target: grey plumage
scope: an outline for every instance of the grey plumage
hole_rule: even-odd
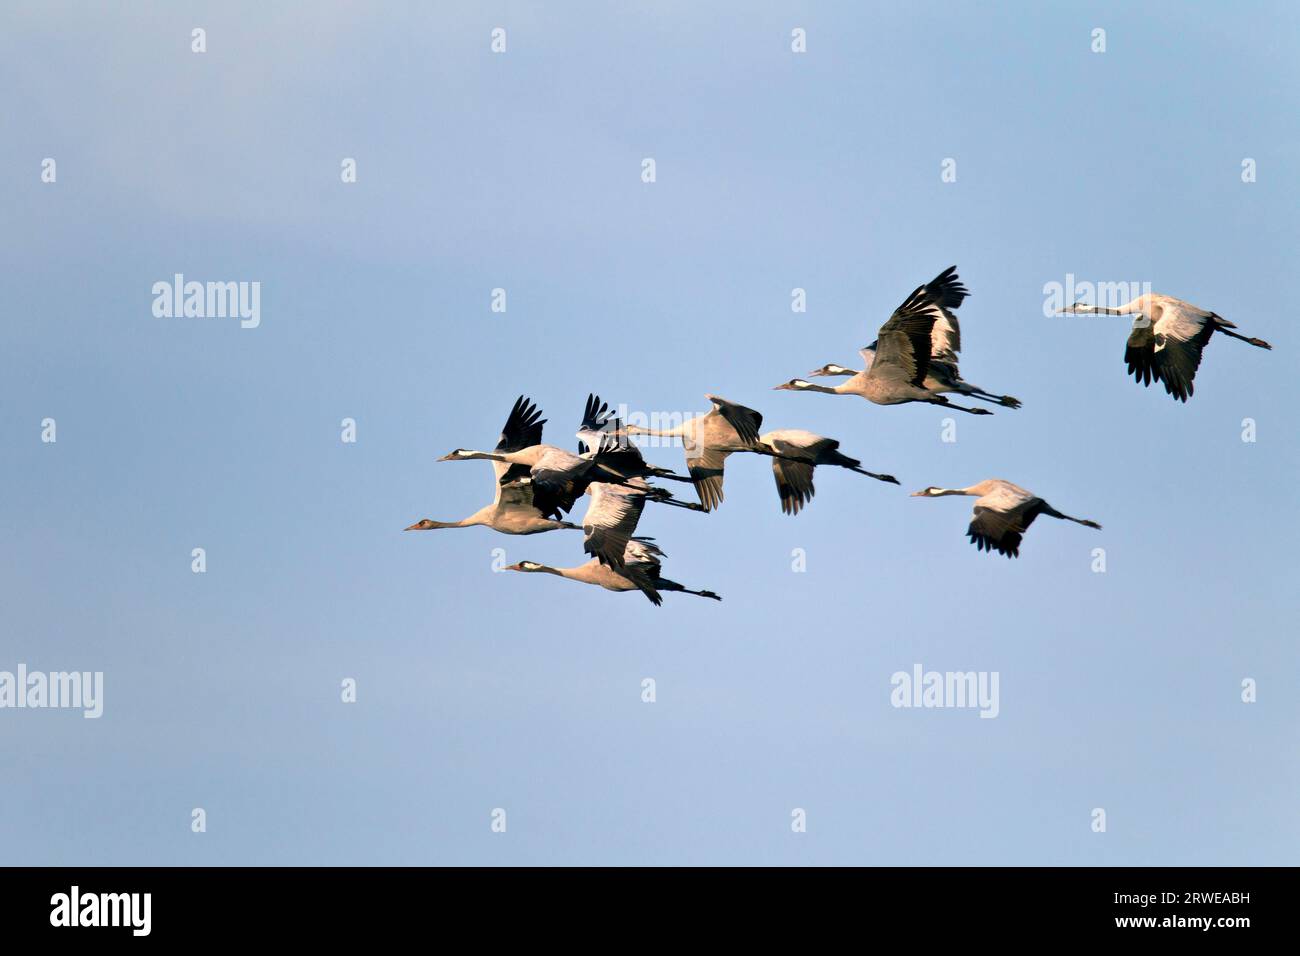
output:
[[[891,475],[876,474],[862,469],[860,461],[839,452],[839,441],[799,429],[782,429],[769,432],[760,437],[760,443],[776,452],[772,460],[773,472],[783,513],[796,515],[815,493],[813,477],[817,465],[831,465],[845,468],[881,481],[899,484]]]
[[[931,486],[914,493],[912,497],[938,497],[952,495],[975,496],[973,517],[967,531],[970,541],[981,551],[995,551],[1009,558],[1018,557],[1023,534],[1039,515],[1046,515],[1100,530],[1102,526],[1094,521],[1072,517],[1056,510],[1043,499],[1022,487],[1001,479],[989,479],[966,488],[948,489]]]
[[[1076,303],[1061,310],[1067,314],[1135,315],[1126,344],[1124,357],[1128,374],[1145,387],[1157,381],[1175,400],[1186,403],[1194,393],[1194,380],[1211,337],[1216,332],[1266,350],[1273,348],[1268,342],[1236,332],[1237,325],[1212,312],[1171,296],[1147,293],[1115,308]]]
[[[876,404],[891,405],[920,402],[943,406],[973,414],[992,414],[986,409],[955,405],[941,393],[951,391],[983,397],[982,391],[962,389],[956,370],[956,354],[962,342],[955,311],[969,294],[952,266],[912,292],[880,328],[876,341],[862,353],[869,363],[863,371],[856,372],[837,366],[827,366],[813,374],[851,374],[847,382],[834,387],[819,386],[800,378],[776,386],[777,390],[809,391],[862,397]],[[1018,401],[1002,402],[1002,396],[995,396],[999,403],[1015,407]]]
[[[661,558],[665,556],[650,538],[636,537],[629,540],[625,548],[621,565],[616,569],[594,559],[574,568],[555,568],[533,562],[525,561],[510,566],[506,570],[551,574],[617,592],[640,590],[656,607],[662,604],[661,591],[686,593],[721,601],[720,596],[711,591],[690,589],[661,575]]]

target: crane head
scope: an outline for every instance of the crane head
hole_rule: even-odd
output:
[[[855,374],[854,371],[840,365],[833,363],[829,363],[807,374],[811,377],[828,377]]]

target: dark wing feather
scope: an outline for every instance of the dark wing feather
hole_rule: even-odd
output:
[[[877,341],[876,355],[867,374],[878,378],[900,378],[918,387],[922,386],[927,374],[935,322],[943,317],[940,301],[960,302],[967,294],[964,287],[956,279],[954,266],[929,283],[914,290],[881,327]]]
[[[1147,387],[1153,379],[1159,382],[1159,372],[1154,360],[1154,337],[1150,322],[1143,315],[1134,321],[1126,343],[1125,358],[1129,372],[1140,383]]]
[[[713,449],[705,449],[704,453],[697,457],[687,457],[688,472],[695,485],[702,507],[707,512],[719,506],[723,499],[723,481],[725,460],[729,453]]]
[[[626,564],[619,568],[617,573],[628,580],[644,593],[654,605],[660,606],[663,600],[656,587],[655,579],[649,574],[644,566],[636,564]]]
[[[635,537],[630,540],[624,554],[624,564],[617,572],[643,592],[651,602],[657,606],[662,605],[662,598],[657,588],[660,571],[660,559],[664,553],[648,538]]]
[[[954,312],[969,295],[969,291],[958,278],[955,264],[944,271],[926,286],[942,313],[932,333],[932,355],[949,352],[954,356],[961,350],[961,336],[959,323]]]
[[[967,533],[970,540],[981,551],[996,551],[1010,558],[1017,557],[1023,534],[1042,510],[1043,502],[1037,499],[1027,506],[1009,513],[977,505]]]
[[[541,412],[526,396],[520,396],[516,401],[503,428],[500,438],[495,450],[508,452],[521,450],[541,443],[543,425],[546,420],[541,418]]]
[[[553,505],[566,513],[571,509],[577,498],[584,494],[590,482],[595,477],[592,473],[594,469],[589,461],[575,458],[557,449],[550,449],[529,469],[535,496]]]
[[[935,320],[934,315],[914,315],[901,318],[895,315],[882,327],[877,341],[876,356],[866,375],[876,379],[896,378],[919,387],[923,384],[928,371],[931,333]]]
[[[596,394],[589,394],[584,411],[584,416],[576,435],[586,446],[601,451],[627,444],[626,440],[621,436],[622,422],[614,418],[614,412]]]
[[[540,487],[532,481],[529,467],[521,464],[501,465],[504,469],[497,484],[496,501],[498,508],[507,507],[530,506],[534,508],[544,517],[560,520],[562,516],[561,509],[567,511],[573,502],[567,503],[551,489]]]
[[[534,487],[534,502],[545,501],[566,515],[572,508],[577,499],[586,491],[587,481],[575,481],[570,473],[553,470],[534,472],[531,479]]]
[[[557,493],[553,490],[540,487],[533,485],[533,505],[544,517],[561,520],[564,513],[568,512],[576,499]]]
[[[1194,393],[1193,381],[1202,358],[1203,350],[1214,330],[1213,322],[1207,322],[1191,339],[1181,340],[1157,330],[1155,334],[1153,356],[1156,370],[1168,393],[1181,402],[1186,402]]]
[[[943,320],[949,328],[942,337],[954,354],[960,349],[959,328],[950,310],[959,307],[969,293],[956,274],[956,266],[951,266],[929,283],[915,289],[880,328],[875,357],[867,374],[880,378],[900,378],[921,388],[927,375],[934,337],[935,322]]]
[[[813,476],[815,467],[813,463],[773,457],[772,466],[783,513],[796,515],[814,494]]]
[[[601,401],[600,396],[593,394],[589,394],[580,428],[596,430],[602,427],[609,416],[609,410],[607,404]]]
[[[597,452],[591,459],[608,471],[625,478],[646,476],[650,471],[640,450],[636,445],[629,443],[621,444],[610,436],[611,440],[610,446]]]
[[[763,419],[761,414],[755,410],[717,397],[710,398],[716,409],[735,430],[743,441],[749,444],[757,442]]]
[[[516,474],[510,481],[500,484],[495,502],[498,512],[506,512],[531,509],[542,517],[557,520],[561,519],[560,503],[553,495],[535,485],[527,476],[525,468],[522,475]]]
[[[502,474],[499,480],[499,484],[503,486],[512,483],[517,482],[521,479],[530,477],[531,470],[529,466],[521,464],[508,464]]]
[[[943,309],[957,309],[970,294],[956,273],[956,268],[954,264],[942,272],[923,288],[928,292],[935,303]]]

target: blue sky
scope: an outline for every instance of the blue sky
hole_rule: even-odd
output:
[[[1296,432],[1289,388],[1300,152],[1299,14],[1291,4],[763,4],[389,4],[383,16],[341,3],[269,10],[258,4],[6,4],[0,15],[0,164],[5,228],[0,231],[0,443],[4,444],[0,669],[104,671],[104,717],[85,721],[74,711],[0,710],[0,856],[14,864],[464,863],[1279,864],[1297,860]],[[580,564],[576,535],[506,538],[483,529],[401,534],[417,518],[460,519],[490,500],[487,465],[435,462],[448,450],[492,443],[516,394],[529,393],[548,414],[547,439],[568,448],[589,390],[642,411],[706,411],[709,391],[762,410],[766,427],[807,427],[904,483],[900,489],[844,472],[818,476],[818,497],[795,519],[781,515],[765,460],[732,459],[723,509],[708,516],[657,508],[641,524],[667,551],[666,575],[723,594],[722,604],[669,594],[663,606],[542,576],[491,573],[493,557]],[[956,443],[941,442],[941,410],[769,390],[825,362],[850,363],[908,291],[954,262],[973,294],[962,308],[965,377],[1025,404],[983,419],[959,416]],[[1043,317],[1044,284],[1133,280],[1212,309],[1275,346],[1270,354],[1216,336],[1186,407],[1125,377],[1122,319]],[[1015,563],[977,553],[964,538],[970,501],[908,499],[909,490],[1009,478],[1106,530],[1040,520]],[[1000,715],[890,707],[890,675],[913,666],[1000,673]],[[260,281],[262,322],[153,318],[151,287],[179,271],[196,280]],[[340,183],[342,158],[358,160],[358,182]],[[807,54],[790,53],[792,28],[807,30]],[[507,29],[507,53],[489,51],[492,28]],[[339,441],[342,418],[358,421],[357,443]],[[790,312],[793,287],[807,289],[808,312]],[[208,572],[190,572],[192,548],[206,548]],[[488,310],[495,287],[508,290],[507,313]],[[207,30],[207,53],[190,52],[192,28]],[[190,832],[193,807],[206,809],[207,833]],[[791,832],[791,809],[807,810],[807,833]],[[40,182],[43,158],[57,160],[57,183]],[[57,420],[57,444],[40,442],[45,417]],[[359,700],[341,704],[339,682],[351,677]],[[507,809],[507,833],[490,832],[495,807]],[[656,159],[657,182],[640,181],[642,158]],[[657,448],[653,461],[677,467],[680,451]],[[1240,701],[1244,678],[1258,681],[1258,702]],[[1107,572],[1092,573],[1092,548],[1106,548]]]

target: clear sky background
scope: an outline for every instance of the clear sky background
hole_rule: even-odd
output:
[[[0,9],[0,291],[6,306],[0,333],[0,669],[103,670],[105,714],[0,710],[0,861],[31,864],[692,864],[1287,864],[1300,851],[1297,622],[1296,261],[1300,199],[1300,13],[1294,4],[422,3],[386,5],[38,4]],[[709,391],[762,410],[766,426],[816,430],[903,487],[828,469],[804,514],[781,515],[766,460],[732,458],[722,510],[709,516],[657,508],[641,524],[667,550],[666,575],[723,594],[722,604],[670,594],[663,605],[537,575],[493,574],[493,554],[571,566],[585,559],[574,533],[508,538],[483,529],[402,534],[417,518],[460,519],[491,499],[488,465],[435,462],[454,447],[489,447],[521,391],[545,408],[548,440],[569,448],[588,390],[644,411],[704,412]],[[1024,401],[1024,409],[958,419],[956,443],[941,442],[941,410],[769,390],[826,362],[850,364],[906,293],[954,262],[973,293],[962,309],[967,379]],[[1044,284],[1080,280],[1142,282],[1216,311],[1275,346],[1270,354],[1216,335],[1186,407],[1124,376],[1124,319],[1043,317]],[[978,553],[964,538],[971,500],[907,498],[925,485],[964,486],[992,476],[1014,480],[1105,531],[1041,519],[1015,562]],[[1000,672],[1000,715],[890,707],[890,675],[913,666]],[[262,323],[153,318],[151,285],[179,271],[191,279],[262,282]],[[342,158],[358,160],[358,183],[340,183]],[[492,288],[507,288],[508,313],[489,311]],[[792,28],[807,29],[807,54],[790,53]],[[190,52],[191,28],[207,29],[207,53]],[[342,418],[357,419],[358,443],[340,442]],[[40,182],[42,158],[57,159],[57,184]],[[192,548],[207,549],[207,574],[190,572]],[[791,313],[793,287],[807,289],[808,313]],[[44,417],[57,419],[57,444],[39,441]],[[489,51],[496,26],[507,28],[508,53]],[[207,810],[207,833],[190,832],[192,808]],[[1242,679],[1258,681],[1258,703],[1241,702]],[[806,809],[807,833],[791,833],[791,809]],[[677,467],[680,450],[655,449],[651,460]],[[642,158],[657,160],[657,183],[641,182]],[[490,832],[495,807],[508,811],[507,833]],[[1241,182],[1242,159],[1257,161],[1258,182]]]

